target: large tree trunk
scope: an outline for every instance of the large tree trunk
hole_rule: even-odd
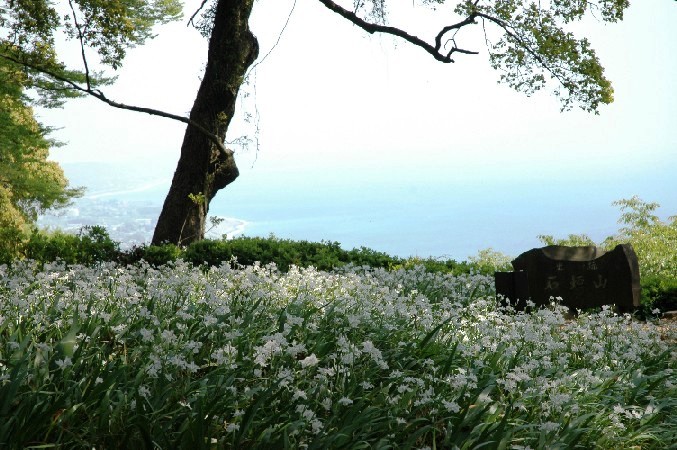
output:
[[[239,173],[231,151],[223,152],[208,137],[193,126],[187,126],[178,164],[152,239],[153,244],[168,242],[180,245],[185,245],[204,238],[205,222],[209,208],[209,203],[218,191],[235,180]],[[249,29],[248,22],[254,0],[217,0],[211,37],[209,41],[208,60],[203,79],[189,117],[223,140],[234,113],[237,95],[246,71],[258,55],[258,42]]]

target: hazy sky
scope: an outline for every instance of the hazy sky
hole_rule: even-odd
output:
[[[271,177],[283,182],[283,174],[308,180],[308,189],[322,189],[323,181],[335,188],[356,172],[380,188],[399,183],[425,184],[428,180],[466,180],[470,183],[499,182],[508,192],[516,181],[588,183],[593,190],[598,179],[616,179],[619,189],[616,199],[644,193],[632,180],[640,174],[677,169],[677,89],[672,85],[677,76],[677,3],[670,0],[635,0],[627,11],[624,22],[606,25],[590,19],[576,29],[590,38],[615,88],[615,103],[601,107],[599,117],[579,110],[561,113],[559,101],[546,90],[529,98],[497,83],[499,74],[490,68],[480,27],[460,36],[481,55],[458,57],[455,64],[440,64],[422,50],[390,37],[368,35],[313,0],[299,0],[275,50],[253,70],[239,111],[259,116],[258,122],[235,122],[228,139],[244,134],[254,135],[258,125],[260,149],[236,152],[242,176],[215,201],[237,186],[264,187]],[[91,98],[71,102],[62,110],[41,112],[44,123],[63,128],[54,135],[69,144],[52,152],[57,161],[160,161],[148,167],[172,174],[185,126],[169,120],[111,108]],[[109,97],[122,102],[187,114],[195,97],[206,54],[206,41],[184,21],[158,28],[158,38],[130,52],[115,85],[104,90]],[[273,47],[294,4],[294,0],[260,0],[255,4],[251,27],[259,39],[262,57]],[[443,9],[434,12],[408,2],[390,2],[400,8],[393,11],[391,23],[430,39],[448,22]],[[650,199],[673,209],[664,215],[677,213],[677,177],[670,182],[645,187]],[[189,0],[186,10],[192,12],[200,0]],[[77,63],[77,48],[71,59]]]

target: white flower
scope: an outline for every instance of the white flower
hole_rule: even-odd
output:
[[[296,407],[296,412],[301,414],[303,418],[309,421],[313,420],[315,417],[315,413],[311,410],[309,409],[307,405],[301,404]]]
[[[175,343],[177,341],[177,337],[173,331],[169,330],[164,330],[161,334],[162,338],[168,343],[171,344]]]
[[[210,326],[215,324],[218,322],[217,318],[209,315],[205,317],[204,316],[203,322],[205,325],[206,326]]]
[[[553,422],[545,422],[540,425],[541,430],[546,432],[550,432],[558,430],[560,426],[560,424]]]
[[[342,397],[342,398],[338,400],[338,403],[342,405],[348,405],[353,404],[353,400],[350,400],[352,399],[346,397]]]
[[[268,366],[268,360],[275,354],[281,353],[282,349],[279,340],[272,339],[267,341],[264,345],[255,348],[255,355],[254,362],[262,367]]]
[[[292,398],[293,402],[294,401],[300,398],[306,400],[307,400],[307,395],[305,392],[305,391],[297,389],[294,394]]]
[[[456,402],[442,401],[443,406],[447,409],[447,411],[454,413],[456,413],[460,411],[460,407]]]
[[[487,394],[485,393],[481,393],[478,398],[478,401],[482,403],[487,403],[492,402],[492,401],[491,397]]]
[[[287,387],[293,380],[293,373],[290,369],[286,368],[282,368],[277,374],[277,378],[280,383],[281,388],[282,387]]]
[[[203,344],[202,342],[192,341],[193,340],[189,341],[185,344],[185,349],[188,351],[194,353],[192,354],[197,354],[202,346]]]
[[[287,348],[286,352],[292,356],[295,357],[299,354],[304,353],[306,350],[305,344],[302,343],[298,344],[291,345]]]
[[[139,332],[141,335],[144,342],[152,342],[153,340],[153,333],[152,331],[145,328],[142,328]]]
[[[347,317],[349,325],[351,328],[355,328],[358,327],[361,321],[359,316],[355,315],[348,315]]]
[[[323,426],[322,422],[318,419],[316,418],[311,421],[311,429],[314,434],[318,434],[322,430]]]
[[[142,397],[146,398],[150,397],[150,391],[147,386],[143,385],[138,388],[138,394]]]
[[[73,365],[72,361],[70,357],[66,356],[63,360],[56,360],[55,362],[58,367],[63,370],[65,368]]]
[[[316,366],[319,362],[319,360],[314,353],[305,358],[299,361],[299,362],[303,368],[311,367]]]
[[[236,431],[240,429],[240,425],[238,424],[232,423],[228,423],[225,429],[228,433]]]

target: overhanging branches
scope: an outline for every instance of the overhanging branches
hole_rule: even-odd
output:
[[[182,122],[197,129],[215,145],[219,151],[227,157],[232,156],[232,151],[226,148],[221,138],[209,130],[199,123],[187,117],[174,114],[152,108],[130,105],[115,101],[106,97],[102,91],[92,87],[89,72],[86,75],[87,86],[83,86],[49,68],[35,64],[30,61],[11,56],[0,51],[0,57],[11,62],[43,74],[66,85],[68,89],[89,95],[115,108],[144,113],[155,116],[162,117]]]
[[[416,36],[410,34],[399,28],[366,21],[358,16],[355,12],[350,11],[337,4],[331,0],[318,0],[324,5],[332,11],[338,14],[369,33],[381,33],[388,34],[399,37],[425,50],[437,60],[444,63],[451,63],[455,62],[451,57],[453,53],[472,54],[477,54],[480,52],[459,48],[454,41],[454,45],[446,54],[442,50],[442,41],[445,34],[453,30],[459,30],[465,26],[475,24],[478,14],[474,13],[470,14],[467,18],[460,22],[443,28],[437,35],[435,39],[435,46]]]
[[[449,40],[453,41],[453,47],[446,53],[442,51],[444,37],[448,32],[457,31],[466,26],[477,24],[477,19],[486,20],[498,26],[527,52],[546,70],[563,84],[563,80],[549,66],[539,54],[521,37],[516,33],[511,25],[505,21],[487,14],[478,10],[474,10],[462,21],[442,28],[435,37],[435,44],[433,45],[418,37],[410,34],[403,30],[396,27],[369,22],[361,18],[354,12],[346,9],[331,0],[317,0],[329,9],[371,34],[378,33],[388,34],[399,37],[423,49],[430,54],[437,60],[444,63],[451,63],[455,62],[451,57],[453,53],[472,54],[479,54],[479,52],[465,49],[458,47],[453,37]],[[477,0],[473,5],[477,6]]]

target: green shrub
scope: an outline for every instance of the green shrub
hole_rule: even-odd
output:
[[[590,237],[585,234],[569,234],[567,238],[558,239],[551,235],[537,235],[538,239],[546,246],[554,245],[565,246],[595,246],[596,244]]]
[[[513,269],[511,263],[512,258],[506,254],[496,251],[491,248],[480,250],[476,256],[471,256],[468,261],[471,266],[474,267],[476,272],[491,275],[495,272],[500,271],[510,271]]]
[[[417,257],[411,257],[400,262],[392,267],[394,269],[401,269],[410,270],[415,268],[418,266],[422,266],[426,272],[433,273],[462,274],[466,274],[474,271],[477,272],[476,267],[466,262],[458,262],[452,259],[447,260],[434,258],[428,258],[424,259]]]
[[[403,262],[401,258],[391,256],[383,252],[379,252],[366,247],[361,247],[358,249],[353,249],[347,252],[347,260],[354,265],[359,266],[368,266],[374,268],[381,268],[390,269]]]
[[[642,277],[656,276],[677,281],[677,216],[670,217],[668,222],[661,221],[653,212],[660,206],[656,203],[647,203],[636,196],[629,199],[625,199],[614,202],[623,212],[618,222],[625,225],[618,234],[607,238],[603,245],[607,248],[613,248],[617,243],[630,242],[633,246],[638,258]]]
[[[182,259],[195,265],[205,264],[211,266],[218,266],[224,261],[228,261],[232,259],[232,252],[224,245],[224,241],[203,240],[190,244],[183,252]]]
[[[173,244],[163,244],[161,245],[150,245],[142,248],[140,258],[152,265],[159,266],[176,260],[181,257],[182,252],[181,248]]]
[[[347,252],[341,249],[338,242],[326,242],[316,243],[305,241],[295,241],[279,239],[272,236],[267,238],[255,237],[242,237],[231,240],[205,240],[189,245],[183,253],[183,259],[196,265],[206,264],[210,266],[218,266],[224,261],[229,261],[234,258],[242,265],[253,265],[256,261],[262,264],[275,263],[280,270],[287,271],[293,265],[306,267],[312,265],[321,270],[329,270],[349,262]]]
[[[78,235],[79,241],[79,246],[80,264],[91,264],[99,262],[113,261],[117,259],[120,251],[120,244],[112,240],[104,227],[100,226],[85,226],[80,231]]]
[[[80,264],[89,265],[101,262],[117,260],[120,253],[119,244],[111,239],[104,227],[98,226],[87,226],[82,228],[77,235],[66,233],[61,231],[47,232],[36,230],[32,233],[26,246],[25,253],[26,258],[35,260],[41,263],[51,262],[59,259],[68,264]]]
[[[26,234],[19,229],[8,227],[3,227],[0,223],[0,264],[9,264],[20,255],[26,239]]]
[[[649,317],[655,315],[651,312],[657,309],[661,311],[670,311],[677,310],[677,279],[662,277],[654,275],[649,275],[641,279],[641,307],[640,312],[642,316]]]
[[[25,255],[28,258],[42,263],[54,261],[60,259],[69,264],[74,264],[78,263],[78,236],[60,231],[47,232],[35,230],[31,235],[29,241],[26,246]]]

